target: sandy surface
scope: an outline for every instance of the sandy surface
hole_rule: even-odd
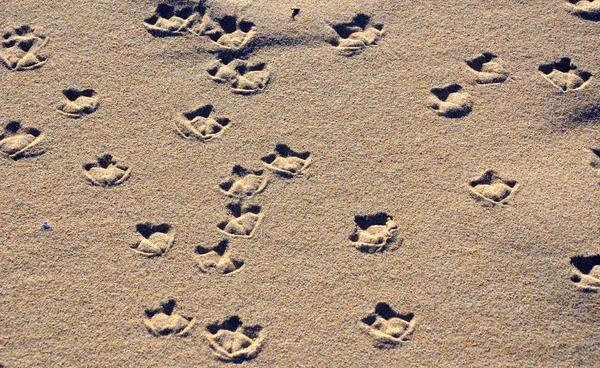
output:
[[[577,10],[564,0],[495,2],[467,1],[216,1],[206,3],[209,19],[231,15],[254,24],[255,36],[240,50],[217,54],[221,47],[196,28],[172,37],[153,36],[143,24],[155,11],[158,1],[55,1],[5,0],[0,2],[0,29],[5,33],[27,24],[31,43],[40,66],[19,71],[0,65],[0,124],[20,121],[19,138],[8,141],[15,123],[2,135],[0,169],[0,363],[7,367],[220,367],[232,359],[249,366],[284,367],[596,366],[600,358],[599,296],[594,290],[594,257],[574,264],[571,257],[599,255],[599,158],[591,149],[599,148],[600,29],[591,10]],[[244,94],[234,92],[236,80],[215,83],[208,72],[219,55],[264,64],[261,86]],[[349,55],[333,46],[340,42],[332,25],[349,22],[358,14],[368,14],[377,40]],[[227,195],[235,165],[259,172],[247,188],[258,193],[240,200]],[[485,84],[468,64],[484,53],[493,53],[496,83]],[[221,126],[215,134],[189,133],[196,118]],[[430,91],[459,84],[443,109]],[[275,161],[275,145],[286,145],[302,157]],[[368,222],[380,213],[378,227],[362,232],[354,220]],[[230,225],[232,204],[251,214]],[[14,32],[3,39],[4,54],[11,40],[20,40]],[[297,175],[276,172],[287,164]],[[70,104],[67,96],[88,98]],[[560,61],[570,57],[562,73]],[[292,21],[292,8],[301,9]]]

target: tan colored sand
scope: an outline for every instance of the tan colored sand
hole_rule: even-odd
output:
[[[44,63],[35,70],[12,71],[0,65],[0,125],[21,121],[20,137],[0,144],[0,149],[15,150],[43,133],[43,139],[29,157],[0,159],[0,363],[7,367],[225,367],[214,355],[252,358],[247,365],[266,367],[593,367],[600,361],[599,293],[583,292],[573,280],[571,257],[599,255],[600,177],[591,148],[600,148],[598,101],[600,67],[600,23],[585,18],[564,0],[495,2],[473,1],[211,1],[211,13],[237,15],[256,24],[250,61],[267,67],[243,78],[223,72],[220,84],[208,73],[220,45],[206,36],[153,37],[142,23],[153,14],[159,1],[62,1],[0,0],[0,28],[3,33],[27,24],[39,35],[40,55],[21,53],[19,68]],[[459,84],[472,102],[469,113],[459,118],[444,117],[430,107],[431,89]],[[369,44],[360,52],[338,49],[333,24],[348,22],[362,12],[384,28],[369,28],[342,45]],[[507,198],[490,186],[476,190],[469,185],[489,169],[520,186],[506,204],[495,205],[481,196]],[[383,224],[364,232],[360,241],[378,243],[364,251],[349,239],[357,230],[354,217],[381,213],[391,216],[397,230]],[[145,222],[174,228],[174,244],[155,234],[160,244],[144,244],[145,255],[134,250],[143,239],[135,227]],[[268,184],[254,178],[231,193],[218,185],[229,181],[234,166],[263,171]],[[545,74],[537,69],[565,57],[592,78]],[[58,112],[68,89],[93,89],[98,100],[67,105],[74,118]],[[235,216],[225,208],[241,195],[244,206],[259,206],[260,219],[250,215],[225,229]],[[263,162],[279,143],[310,154],[310,163],[305,158]],[[186,122],[187,140],[175,128],[182,115],[211,104],[215,114]],[[477,75],[465,63],[488,51],[501,60],[481,69],[494,75]],[[200,256],[228,238],[224,262]],[[373,313],[378,303],[386,303],[402,317],[387,319]],[[99,172],[97,157],[108,153],[117,161],[108,172]],[[245,46],[239,32],[219,42]],[[219,116],[231,120],[221,135],[214,121]],[[176,300],[171,318],[160,304]],[[504,77],[504,82],[484,85],[481,81]],[[242,327],[262,326],[255,336]],[[98,175],[101,185],[92,185],[89,175]],[[177,21],[167,26],[177,31],[184,23]],[[239,327],[227,317],[238,317],[244,324]],[[239,329],[219,328],[224,321]],[[292,8],[301,9],[292,22]],[[52,229],[41,229],[46,219]],[[41,146],[45,154],[32,155]]]

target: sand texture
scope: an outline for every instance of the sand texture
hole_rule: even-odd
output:
[[[280,1],[62,0],[0,0],[0,367],[365,367],[600,367],[600,55],[600,0],[498,1],[284,0]]]

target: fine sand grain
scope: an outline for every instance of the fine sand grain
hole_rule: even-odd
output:
[[[600,365],[600,229],[600,0],[506,1],[312,1],[304,0],[262,1],[80,0],[66,1],[0,0],[0,367],[220,367],[237,365],[266,367],[591,367]]]

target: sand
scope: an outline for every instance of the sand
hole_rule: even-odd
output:
[[[473,1],[207,1],[203,10],[175,2],[173,11],[156,1],[57,1],[5,0],[0,2],[1,57],[0,74],[0,199],[0,363],[5,367],[217,367],[233,365],[276,367],[588,367],[599,365],[600,256],[599,234],[600,146],[598,1],[493,2]]]

